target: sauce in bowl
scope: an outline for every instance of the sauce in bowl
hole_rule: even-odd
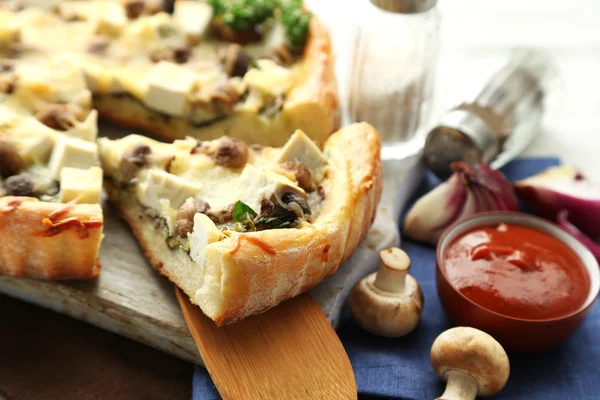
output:
[[[463,295],[478,305],[496,313],[519,319],[540,320],[559,318],[578,311],[586,301],[590,291],[590,277],[582,260],[571,248],[558,239],[546,233],[524,226],[508,224],[500,224],[496,226],[478,227],[463,233],[447,246],[443,259],[443,264],[446,276],[450,284]]]

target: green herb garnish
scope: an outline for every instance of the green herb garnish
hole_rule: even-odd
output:
[[[236,222],[243,223],[247,221],[247,220],[251,220],[255,218],[257,214],[251,207],[241,201],[237,201],[234,205],[232,216],[233,221]]]
[[[251,207],[241,201],[237,201],[234,205],[234,207],[232,215],[232,219],[235,223],[234,228],[237,231],[241,231],[243,232],[256,230],[255,226],[253,222],[254,218],[256,218],[257,214]]]
[[[234,31],[239,32],[250,30],[262,24],[268,19],[274,16],[275,9],[279,8],[282,14],[281,21],[284,26],[288,42],[293,46],[303,46],[307,39],[309,24],[312,14],[304,9],[302,0],[207,0],[213,9],[214,14],[222,19],[223,23]]]
[[[239,32],[247,30],[261,24],[273,15],[277,4],[275,0],[209,0],[208,2],[212,7],[215,15],[220,16],[225,24],[235,31]]]
[[[303,9],[302,0],[279,0],[280,6],[282,13],[282,17],[281,21],[285,28],[286,35],[289,42],[294,46],[302,46],[305,44],[308,34],[309,24],[312,14]]]
[[[282,221],[281,219],[274,217],[260,217],[256,219],[255,218],[254,223],[257,229],[257,230],[272,229],[276,229],[291,228],[293,224],[289,221]]]
[[[233,229],[240,232],[258,231],[268,229],[276,229],[293,228],[294,222],[283,220],[279,218],[275,217],[257,216],[257,213],[249,206],[241,201],[237,201],[234,205],[232,216],[233,222],[235,222]]]

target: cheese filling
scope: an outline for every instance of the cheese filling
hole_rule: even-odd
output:
[[[96,131],[85,122],[75,125],[64,132],[49,127],[33,116],[16,111],[5,103],[0,103],[0,197],[5,195],[35,197],[44,201],[61,202],[65,203],[74,200],[80,203],[99,203],[102,185],[102,171],[99,167],[97,146],[94,142]],[[95,118],[95,112],[89,114],[85,121]]]
[[[241,141],[225,137],[216,140],[200,142],[193,139],[177,140],[172,144],[161,143],[142,136],[132,135],[116,140],[102,138],[98,141],[102,160],[106,175],[129,196],[133,196],[157,226],[164,229],[167,244],[172,248],[181,248],[189,252],[191,258],[198,263],[203,259],[202,249],[211,243],[231,236],[231,232],[249,232],[270,229],[299,228],[318,217],[324,195],[320,187],[327,174],[327,160],[317,146],[298,130],[283,148],[247,146]]]

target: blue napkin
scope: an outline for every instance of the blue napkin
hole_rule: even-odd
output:
[[[360,394],[388,398],[421,400],[434,398],[442,394],[445,386],[437,377],[430,366],[429,357],[430,348],[437,335],[452,326],[442,308],[437,295],[435,280],[435,252],[433,248],[403,240],[402,247],[409,255],[412,262],[410,273],[419,281],[425,297],[425,304],[420,325],[408,336],[398,339],[385,339],[370,334],[360,329],[354,322],[346,310],[339,326],[338,333],[352,364]],[[598,372],[600,364],[600,307],[597,301],[582,326],[572,337],[560,345],[543,353],[527,355],[510,355],[511,373],[507,386],[495,399],[561,400],[600,399],[600,376]],[[535,174],[548,167],[559,163],[557,158],[516,159],[502,170],[510,180],[518,180]],[[211,400],[220,398],[206,370],[196,366],[193,381],[193,400]],[[414,199],[429,190],[436,182],[427,176]]]

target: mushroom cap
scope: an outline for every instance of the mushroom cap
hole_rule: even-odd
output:
[[[388,337],[399,337],[407,334],[413,330],[418,324],[423,307],[423,295],[420,287],[415,279],[407,274],[403,291],[395,293],[384,291],[378,288],[374,284],[376,273],[372,273],[357,283],[352,290],[349,297],[348,304],[355,320],[362,328],[376,335]]]
[[[444,332],[437,337],[433,344],[431,351],[431,363],[437,375],[445,381],[449,371],[459,371],[474,378],[478,385],[478,395],[488,396],[498,393],[505,385],[508,379],[510,371],[510,366],[508,357],[502,346],[490,335],[477,329],[468,327],[455,327]]]

